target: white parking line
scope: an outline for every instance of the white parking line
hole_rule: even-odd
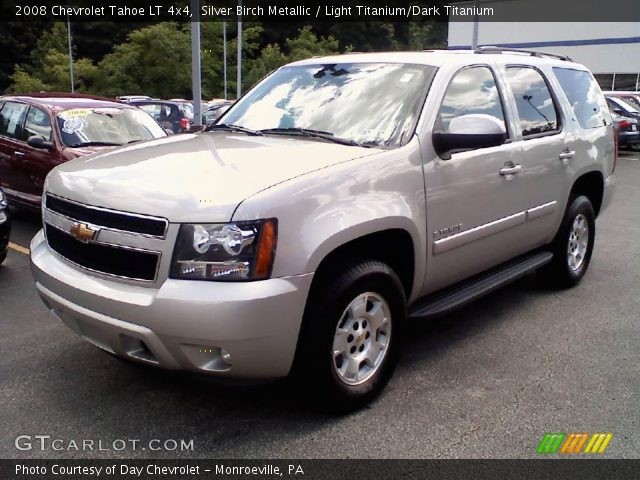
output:
[[[28,256],[29,254],[30,256],[30,250],[26,248],[16,244],[10,242],[8,247],[18,252]]]

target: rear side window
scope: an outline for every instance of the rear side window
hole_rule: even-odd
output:
[[[504,112],[501,100],[492,71],[487,66],[477,66],[464,69],[456,73],[449,85],[439,111],[434,130],[446,133],[449,131],[449,122],[455,117],[471,114],[483,114],[492,116],[498,120],[506,129]]]
[[[52,129],[50,120],[47,113],[40,109],[32,107],[27,115],[21,140],[27,141],[32,136],[38,136],[43,138],[48,141],[52,141]]]
[[[589,72],[558,67],[552,68],[571,105],[577,120],[583,129],[590,129],[599,127],[610,124],[607,105],[597,83]]]
[[[28,106],[25,104],[13,102],[6,102],[0,111],[0,135],[17,139],[21,137],[21,128],[25,113],[26,113]]]
[[[519,119],[518,123],[524,138],[542,134],[555,133],[559,131],[558,110],[547,84],[541,73],[534,68],[526,67],[508,67],[506,71],[506,78],[515,97]]]

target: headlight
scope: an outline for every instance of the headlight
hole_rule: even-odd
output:
[[[5,195],[1,189],[0,190],[0,210],[6,209],[8,205],[7,199]]]
[[[179,279],[229,281],[257,280],[269,278],[274,260],[277,240],[277,221],[273,219],[250,222],[239,222],[223,224],[185,224],[181,225],[173,255],[170,277]]]

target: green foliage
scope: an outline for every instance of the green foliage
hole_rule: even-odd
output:
[[[66,25],[59,21],[48,31],[44,32],[39,39],[31,55],[31,64],[23,67],[16,64],[11,80],[9,92],[20,93],[39,91],[70,91],[70,83],[69,62]],[[97,69],[89,59],[83,58],[74,62],[74,83],[77,92],[89,92],[97,76]]]
[[[283,65],[290,62],[316,56],[333,54],[338,52],[339,46],[338,40],[331,36],[319,38],[313,31],[310,26],[305,26],[298,31],[298,36],[294,38],[288,38],[285,40],[286,52],[283,52],[277,44],[270,44],[261,50],[260,56],[255,59],[248,62],[248,67],[245,71],[243,82],[244,86],[249,87],[253,85],[270,72]]]
[[[49,88],[45,83],[30,74],[17,64],[16,66],[13,75],[10,76],[11,84],[7,93],[23,93],[44,91]]]
[[[293,61],[308,58],[314,56],[333,54],[338,52],[339,44],[337,40],[331,36],[324,38],[318,38],[312,30],[310,26],[304,26],[299,32],[298,38],[290,39],[288,38],[285,42],[287,48],[289,52],[289,61]]]
[[[105,22],[96,24],[72,24],[73,42],[84,53],[74,60],[74,75],[76,91],[113,96],[128,94],[143,94],[163,98],[182,97],[191,99],[191,27],[190,23],[116,24]],[[353,22],[317,23],[297,29],[291,23],[267,24],[245,23],[243,30],[243,91],[280,66],[295,60],[341,52],[441,48],[446,45],[446,24],[431,21],[423,23],[411,22],[386,23],[380,22]],[[8,92],[49,91],[69,91],[69,65],[66,22],[54,22],[47,28],[31,28],[31,24],[0,23],[0,47],[7,50],[0,63],[6,67],[0,73],[0,91],[9,84]],[[224,93],[223,68],[223,28],[221,22],[201,22],[201,69],[203,98],[222,97]],[[227,82],[229,98],[236,97],[237,35],[235,22],[227,22]],[[108,54],[104,54],[113,42],[118,42]],[[29,47],[20,42],[31,42]]]
[[[129,36],[127,42],[116,46],[111,54],[106,55],[99,65],[99,81],[96,89],[104,95],[143,94],[165,98],[176,96],[188,96],[191,89],[190,33],[177,24],[167,22],[157,24],[133,31]]]

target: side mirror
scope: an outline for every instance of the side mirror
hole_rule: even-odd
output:
[[[166,135],[170,136],[174,134],[173,130],[172,130],[169,128],[164,128],[164,131],[168,134]]]
[[[450,121],[448,132],[434,132],[432,138],[434,149],[442,159],[447,159],[451,158],[451,153],[458,151],[478,149],[502,145],[507,140],[507,135],[503,121],[493,116],[485,114],[469,114],[454,118]]]
[[[27,143],[30,147],[41,149],[52,150],[55,148],[53,142],[48,141],[44,138],[40,136],[35,135],[28,138]]]

